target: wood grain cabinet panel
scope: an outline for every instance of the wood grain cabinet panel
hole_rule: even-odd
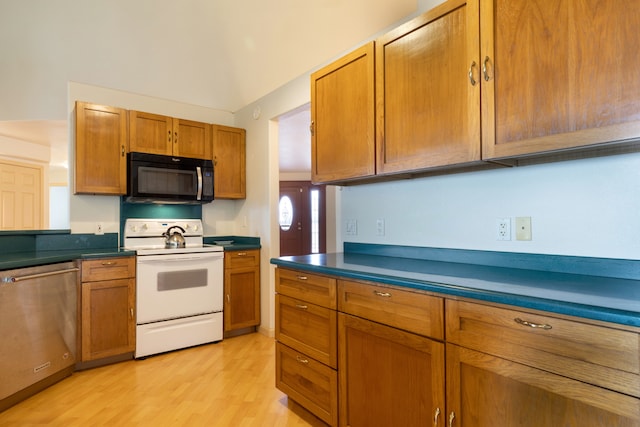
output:
[[[74,180],[74,194],[126,195],[126,177],[127,171],[126,158],[128,135],[128,126],[127,111],[119,108],[83,102],[76,102],[75,109],[75,157]]]
[[[163,115],[131,110],[129,114],[130,129],[129,134],[129,151],[161,155],[171,155],[183,157],[206,159],[211,159],[211,124],[169,117]]]
[[[258,326],[261,322],[260,297],[260,249],[254,249],[243,251],[225,251],[224,282],[224,328],[225,332]]]
[[[543,0],[490,0],[481,2],[481,53],[479,59],[487,68],[487,79],[480,79],[482,87],[482,121],[483,159],[506,158],[630,139],[640,137],[640,81],[634,71],[640,69],[640,59],[636,47],[640,45],[640,17],[635,0],[614,0],[593,4],[580,0],[568,0],[556,3]]]
[[[335,369],[337,368],[337,316],[336,311],[282,295],[276,294],[276,340],[301,351],[319,361]]]
[[[480,427],[503,426],[540,427],[575,426],[588,427],[614,426],[619,427],[640,427],[640,400],[636,398],[532,367],[452,344],[447,344],[447,420],[452,419],[452,426],[469,426]]]
[[[375,151],[374,42],[370,42],[311,75],[311,111],[312,179],[313,183],[343,181],[375,175]]]
[[[340,410],[339,419],[341,426],[365,426],[370,427],[381,426],[423,426],[432,425],[437,418],[444,426],[445,397],[444,344],[433,340],[354,316],[339,313],[339,346],[340,350],[339,371],[340,391],[339,406]]]
[[[466,165],[480,162],[480,85],[471,83],[467,74],[477,72],[477,59],[479,23],[478,0],[463,1],[448,1],[426,13],[376,39],[376,88],[377,174],[386,174],[457,165]]]
[[[336,279],[332,277],[320,275],[299,271],[282,268],[276,269],[276,292],[321,306],[333,309],[336,309]]]
[[[80,334],[82,363],[133,352],[135,348],[135,257],[117,257],[82,261],[81,308],[81,325]]]
[[[444,302],[442,298],[373,283],[367,283],[342,280],[338,280],[338,307],[339,311],[365,318],[422,335],[441,340],[444,340]]]
[[[244,129],[213,124],[212,127],[212,151],[214,167],[214,197],[218,199],[242,199],[246,198],[246,132]]]
[[[276,387],[331,426],[338,426],[338,413],[337,390],[338,386],[337,371],[281,343],[276,342]]]
[[[551,316],[508,309],[461,301],[447,300],[446,306],[447,318],[447,341],[466,347],[505,358],[592,384],[640,397],[640,333],[563,319]]]

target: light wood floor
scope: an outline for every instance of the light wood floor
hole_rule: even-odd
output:
[[[0,413],[0,426],[184,426],[231,426],[235,427],[292,426],[324,426],[321,422],[275,388],[275,358],[274,339],[257,333],[224,339],[221,343],[201,346],[150,357],[144,360],[134,360],[78,372],[34,396]]]

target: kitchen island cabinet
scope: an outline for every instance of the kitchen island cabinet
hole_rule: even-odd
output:
[[[118,356],[122,358],[132,358],[135,347],[135,332],[136,328],[135,311],[135,256],[83,260],[81,267],[81,326],[79,335],[81,363],[76,366],[80,368],[95,366],[101,361],[115,361]]]
[[[242,199],[246,198],[246,133],[245,129],[213,124],[212,127],[212,147],[214,170],[214,197],[217,199]]]
[[[124,195],[127,191],[126,186],[126,177],[127,171],[126,158],[128,134],[127,119],[127,111],[119,108],[77,101],[75,107],[75,147],[74,194]]]
[[[254,328],[260,324],[260,249],[253,250],[225,251],[224,258],[224,333],[249,328]]]
[[[525,312],[455,300],[447,300],[447,414],[455,420],[455,425],[487,426],[495,424],[543,427],[569,425],[593,427],[602,426],[640,426],[640,342],[638,333],[615,328],[548,316],[540,313]]]
[[[528,263],[540,267],[541,257],[514,256],[501,259],[492,254],[426,248],[413,250],[383,246],[350,244],[344,246],[354,252],[272,259],[278,276],[295,274],[300,280],[285,280],[287,287],[298,293],[300,306],[326,294],[327,287],[304,281],[316,276],[337,283],[338,339],[338,421],[341,426],[415,425],[488,426],[498,425],[549,426],[563,425],[598,426],[603,425],[640,426],[640,315],[637,311],[637,262],[553,257],[555,272],[523,269]],[[318,324],[297,319],[297,336],[320,335],[310,326]],[[298,375],[289,375],[277,364],[276,373],[294,384],[312,384]],[[279,388],[308,409],[311,404],[296,395],[292,388]],[[313,360],[299,345],[292,359]],[[490,261],[493,266],[464,263],[460,261]],[[590,277],[587,272],[609,273],[611,277]],[[436,260],[414,258],[421,254],[433,256]],[[443,262],[445,256],[462,258]],[[580,301],[590,304],[582,309]]]
[[[275,319],[276,355],[276,387],[326,423],[332,426],[338,426],[337,328],[336,293],[336,280],[330,277],[287,269],[277,268],[276,273],[276,315]]]
[[[129,151],[163,155],[169,155],[192,158],[207,159],[211,158],[210,137],[210,124],[132,110],[129,114],[130,129],[129,134]]]

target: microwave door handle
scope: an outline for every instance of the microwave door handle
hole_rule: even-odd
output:
[[[196,169],[198,182],[197,193],[197,200],[202,200],[203,182],[202,175],[202,171],[200,166],[197,166]]]

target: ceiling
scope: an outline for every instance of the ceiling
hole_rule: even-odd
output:
[[[72,0],[35,0],[27,2],[0,0],[0,68],[4,70],[0,83],[0,135],[51,146],[63,131],[66,144],[67,81],[72,81],[226,111],[234,112],[298,77],[336,58],[417,11],[419,0],[217,0],[98,0],[87,2]],[[291,118],[296,124],[304,122],[304,131],[308,137],[308,113],[296,112]],[[291,135],[300,135],[302,131],[291,130],[284,117],[280,129]],[[287,162],[296,162],[297,146],[291,145]],[[291,165],[290,170],[302,167]]]

